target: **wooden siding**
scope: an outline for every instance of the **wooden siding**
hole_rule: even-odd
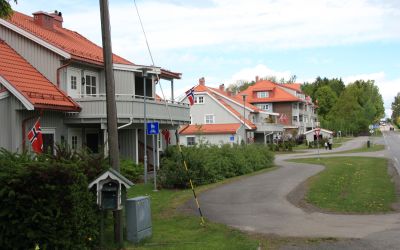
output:
[[[22,56],[40,72],[48,79],[52,82],[56,84],[57,78],[57,68],[61,66],[62,57],[52,52],[38,44],[22,36],[7,28],[0,26],[0,39],[2,39]]]
[[[8,96],[7,98],[0,100],[0,118],[1,116],[0,123],[1,132],[0,139],[0,148],[4,148],[10,150],[12,146],[11,145],[11,136],[12,134],[10,133],[11,129],[11,116],[10,101],[12,97],[13,96]]]
[[[136,162],[136,130],[134,129],[122,129],[118,131],[119,142],[119,146],[120,154],[122,159],[128,159],[132,160]]]
[[[130,94],[134,95],[135,93],[135,73],[133,72],[117,70],[114,70],[115,84],[115,93],[118,94]]]

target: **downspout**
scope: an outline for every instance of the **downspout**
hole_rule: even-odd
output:
[[[121,126],[117,128],[118,130],[131,125],[133,122],[133,118],[130,118],[130,122]]]
[[[70,61],[69,59],[67,63],[62,65],[61,67],[57,68],[56,72],[57,78],[57,87],[60,87],[60,70],[66,68],[64,67],[68,67],[71,63],[71,59]]]

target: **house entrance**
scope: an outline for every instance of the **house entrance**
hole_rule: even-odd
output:
[[[43,133],[42,135],[43,143],[43,151],[44,153],[53,154],[54,150],[54,134],[47,134]]]
[[[93,153],[99,153],[99,134],[97,133],[87,133],[86,136],[86,145],[89,150]]]

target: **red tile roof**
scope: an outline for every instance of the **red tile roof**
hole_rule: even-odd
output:
[[[179,132],[181,135],[185,135],[206,134],[236,134],[237,130],[243,125],[239,123],[233,123],[231,124],[211,124],[191,125],[186,125],[188,126],[182,128]]]
[[[301,84],[297,83],[294,83],[290,84],[281,84],[281,86],[294,90],[299,91],[297,92],[302,92],[301,88]]]
[[[53,84],[31,65],[21,56],[3,41],[0,40],[0,76],[4,78],[9,83],[31,103],[36,108],[40,108],[56,110],[71,111],[79,111],[80,109],[79,105],[66,95]]]
[[[245,90],[237,94],[239,96],[244,94],[247,95],[247,101],[251,103],[255,103],[276,102],[284,102],[299,101],[301,100],[297,97],[288,92],[283,89],[278,87],[278,84],[266,80],[262,80],[249,87]],[[269,91],[269,97],[265,98],[257,98],[257,92],[261,91]]]
[[[53,29],[47,29],[35,23],[33,17],[15,11],[11,18],[7,20],[7,21],[32,34],[37,37],[70,54],[75,59],[97,64],[101,64],[103,61],[103,53],[102,48],[87,39],[78,33],[65,28],[54,26]],[[132,63],[125,59],[114,54],[113,57],[113,63],[126,64],[132,65]]]

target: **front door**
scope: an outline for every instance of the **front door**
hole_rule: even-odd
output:
[[[69,129],[68,132],[68,143],[70,147],[73,151],[76,151],[80,149],[82,145],[82,130],[77,128],[73,128],[75,129]]]
[[[73,98],[79,98],[81,94],[81,75],[80,70],[70,68],[69,70],[68,68],[67,81],[67,87],[68,95]]]
[[[48,134],[44,133],[42,134],[43,142],[43,152],[49,154],[54,154],[54,134],[50,133]]]
[[[99,153],[99,134],[97,133],[86,133],[86,145],[89,150],[93,153]]]

